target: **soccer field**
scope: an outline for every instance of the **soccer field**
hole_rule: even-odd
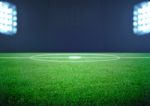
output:
[[[0,105],[3,106],[149,106],[150,104],[150,54],[146,53],[80,53],[60,53],[62,54],[54,53],[5,53],[1,53],[0,56]]]

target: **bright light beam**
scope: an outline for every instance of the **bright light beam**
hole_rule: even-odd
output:
[[[134,34],[138,35],[142,35],[150,33],[150,1],[147,1],[140,3],[134,6],[133,17],[133,30]]]
[[[13,35],[17,33],[17,10],[15,5],[8,2],[2,1],[0,1],[0,33],[7,35]]]

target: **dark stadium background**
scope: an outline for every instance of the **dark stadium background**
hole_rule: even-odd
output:
[[[150,34],[143,36],[138,36],[133,34],[132,29],[133,6],[138,3],[144,0],[7,0],[17,5],[18,15],[18,31],[17,35],[13,36],[8,36],[0,35],[0,52],[150,52]]]

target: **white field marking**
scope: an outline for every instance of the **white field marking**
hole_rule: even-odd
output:
[[[67,58],[72,59],[81,59],[83,57],[79,56],[70,56]]]
[[[29,57],[14,57],[10,56],[8,57],[0,57],[0,59],[22,59],[31,58]]]
[[[76,59],[74,59],[74,61],[73,60],[73,58],[72,61],[71,60],[71,59],[69,60],[70,57],[74,56],[74,53],[73,55],[71,54],[65,54],[64,58],[63,55],[64,54],[56,54],[58,55],[54,54],[46,54],[44,55],[56,56],[61,55],[61,57],[42,57],[42,55],[37,55],[26,57],[21,57],[17,56],[19,57],[15,56],[14,57],[12,56],[8,56],[0,57],[0,59],[29,59],[39,61],[53,62],[93,62],[105,61],[109,61],[123,59],[150,59],[150,57],[147,56],[143,57],[145,56],[141,57],[143,56],[128,57],[130,56],[126,57],[120,57],[116,55],[112,55],[106,54],[107,55],[103,54],[92,54],[89,55],[92,56],[96,55],[97,56],[96,57],[87,57],[89,54],[85,55],[87,54],[77,54],[80,55],[81,58],[80,58]],[[69,59],[65,61],[61,60],[44,60],[45,58],[54,59]],[[83,58],[86,59],[90,59],[88,58],[95,59],[103,59],[101,60],[82,60],[80,59]],[[101,55],[98,57],[97,55]],[[86,57],[82,57],[82,56],[84,56]],[[72,55],[72,56],[68,56],[71,55]],[[66,56],[68,57],[65,57]],[[103,56],[105,57],[102,57]]]
[[[66,55],[60,54],[56,54],[58,55],[52,54],[43,54],[39,55],[34,55],[30,57],[40,58],[62,58],[75,57],[89,58],[109,58],[120,57],[116,55],[106,54],[89,54],[91,55],[87,54],[75,54],[77,55],[73,54],[64,54]],[[94,57],[89,57],[89,56],[93,56]],[[53,56],[54,57],[52,57],[52,56]],[[57,56],[58,57],[56,57],[56,56]],[[85,57],[82,57],[83,56]]]
[[[105,57],[107,56],[103,57],[98,56],[100,57],[86,57],[88,56],[82,57],[80,56],[76,57],[78,56],[74,56],[64,57],[66,56],[62,57],[64,56],[60,57],[44,57],[40,56],[35,58],[115,58],[112,56],[113,57],[109,56]],[[3,59],[7,58],[5,59],[10,58],[10,59],[13,58],[11,59],[15,58],[13,59],[17,58],[20,59],[18,58],[22,59],[20,58],[31,58],[31,56],[27,57],[15,57],[10,56],[6,57],[0,57],[1,58],[5,58]],[[136,57],[132,56],[134,57],[120,57],[120,59],[123,58],[130,58],[128,59],[132,58],[130,59],[134,58],[132,59],[137,58],[137,59],[140,58],[138,59],[143,58],[148,58],[149,60],[150,57],[143,57],[145,56],[141,57]],[[83,54],[82,53],[82,55],[83,55]],[[115,55],[114,54],[114,56],[115,56]],[[118,55],[118,57],[119,57],[119,56]]]
[[[132,56],[134,57],[120,57],[120,58],[133,59],[150,59],[150,57],[143,57],[145,56],[141,57],[136,57]]]
[[[105,58],[103,59],[108,58],[116,58],[114,57],[109,57],[111,56],[105,57],[85,57],[79,56],[75,56],[61,57],[44,57],[40,56],[42,57],[33,57],[35,58],[39,58],[43,59],[41,58],[46,59],[79,59],[84,58],[82,59],[88,58],[92,58],[90,59],[94,58],[92,59],[103,58],[101,59]]]
[[[39,55],[35,55],[30,57],[31,60],[41,61],[50,62],[91,62],[106,61],[111,61],[120,59],[120,57],[116,55],[106,54],[90,54],[92,55],[86,54],[75,54],[77,55],[73,54],[65,54],[65,56],[62,55],[64,54],[57,54],[59,55],[51,54],[43,54]],[[78,58],[79,59],[75,59],[73,60],[72,58],[72,61],[69,57],[75,57],[73,56],[78,56]],[[85,60],[86,59],[90,59],[88,58],[96,59],[94,60]],[[50,58],[50,60],[45,60],[45,58]],[[50,57],[53,56],[58,56],[58,55],[61,57]],[[62,59],[69,59],[67,60],[60,60]],[[93,57],[88,57],[90,56],[95,56]],[[56,59],[61,59],[59,60],[54,60]],[[80,55],[81,58],[79,58]],[[83,61],[82,58],[84,59]],[[67,57],[65,57],[66,55]],[[83,55],[84,57],[82,57]]]
[[[70,58],[77,58],[75,57],[72,56],[68,57],[35,57],[38,58],[64,58],[62,59],[67,58],[65,59]],[[9,59],[13,58],[11,59],[15,58],[13,59],[18,58],[18,59],[21,58],[19,59],[24,58],[31,58],[29,57],[14,57],[8,56],[10,57],[0,57],[1,58],[5,58],[3,59],[7,58],[5,59],[9,58],[7,59],[11,58]],[[128,59],[132,58],[130,59],[134,58],[138,58],[136,59],[140,58],[138,59],[143,58],[148,58],[149,60],[150,57],[120,57],[120,59],[123,58],[130,58]],[[107,57],[78,57],[81,58],[114,58],[109,56]]]

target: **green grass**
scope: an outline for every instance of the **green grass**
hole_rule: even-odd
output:
[[[121,60],[111,61],[87,62],[86,63],[82,62],[81,63],[69,62],[58,62],[60,63],[54,62],[39,61],[31,60],[29,57],[33,55],[39,55],[40,53],[13,54],[9,53],[0,54],[0,57],[28,57],[26,58],[0,58],[0,105],[3,106],[93,106],[149,106],[150,104],[150,58],[122,58],[123,57],[150,57],[150,54],[132,54],[122,53],[123,54],[116,53],[112,53],[119,56],[121,57]]]

